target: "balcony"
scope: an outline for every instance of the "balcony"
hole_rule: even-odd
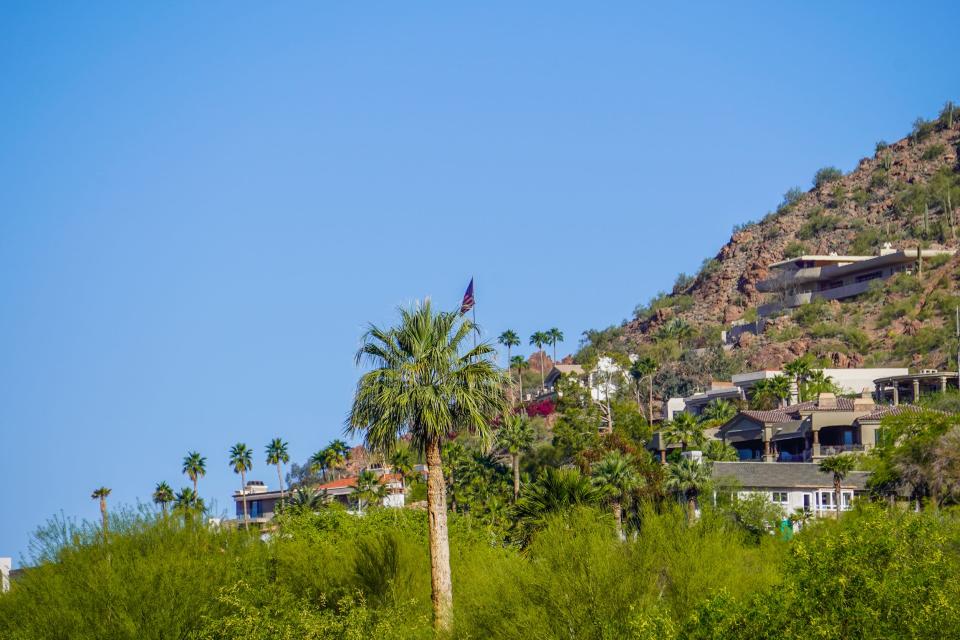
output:
[[[846,444],[844,445],[821,445],[820,450],[820,456],[824,457],[836,455],[843,453],[851,453],[862,452],[866,450],[863,444]]]

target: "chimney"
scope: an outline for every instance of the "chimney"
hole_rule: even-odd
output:
[[[834,393],[822,392],[818,395],[817,402],[818,409],[833,410],[838,408],[837,398]]]
[[[790,383],[790,404],[795,405],[799,403],[799,389],[797,383],[794,378]]]
[[[853,405],[854,407],[854,411],[872,411],[875,405],[869,389],[864,388],[860,396],[854,399]]]

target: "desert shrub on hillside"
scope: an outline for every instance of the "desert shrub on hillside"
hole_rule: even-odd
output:
[[[828,320],[832,318],[832,312],[828,303],[822,299],[815,299],[811,303],[795,308],[792,313],[792,319],[799,327],[810,327],[816,323]]]
[[[828,183],[838,180],[843,177],[843,173],[840,169],[831,166],[821,168],[817,171],[813,179],[813,183],[816,188],[819,188]]]
[[[888,325],[895,319],[907,317],[911,317],[916,313],[918,300],[917,296],[912,296],[908,298],[896,301],[889,301],[883,305],[877,318],[877,324],[882,327]]]
[[[816,207],[809,215],[807,220],[796,233],[797,237],[802,240],[807,240],[819,234],[835,230],[840,225],[840,219],[839,217],[824,213],[822,207]]]
[[[862,187],[858,187],[853,191],[850,198],[860,206],[866,205],[869,201],[870,197],[868,192]]]
[[[910,137],[914,143],[920,143],[927,139],[935,130],[936,126],[935,122],[919,117],[914,121]]]
[[[866,227],[858,232],[851,244],[850,252],[855,255],[869,255],[874,253],[884,240],[884,236],[880,229],[873,227]]]
[[[798,257],[807,253],[809,250],[806,244],[800,241],[792,241],[784,248],[784,257],[789,259]]]
[[[886,170],[881,168],[874,171],[871,175],[869,185],[871,189],[877,189],[885,187],[888,185],[888,175]]]
[[[932,161],[940,158],[945,153],[946,147],[942,144],[933,144],[926,148],[921,158],[926,161]]]

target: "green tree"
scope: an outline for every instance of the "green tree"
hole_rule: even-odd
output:
[[[806,355],[797,358],[783,366],[784,373],[792,377],[793,382],[796,386],[798,395],[802,392],[804,382],[809,378],[812,371],[813,363],[811,358]]]
[[[491,441],[490,420],[505,409],[503,394],[504,377],[492,360],[496,352],[487,341],[468,349],[464,344],[474,329],[473,322],[457,313],[435,312],[427,300],[414,308],[400,310],[400,324],[390,329],[370,327],[357,354],[357,363],[366,361],[373,367],[360,378],[348,421],[350,433],[362,433],[370,450],[388,452],[394,449],[398,437],[405,432],[410,433],[412,446],[425,457],[428,471],[428,502],[432,598],[435,628],[444,634],[452,628],[453,607],[445,491],[441,453],[442,444],[453,434],[464,431],[474,432],[483,444]]]
[[[620,540],[625,540],[623,529],[623,503],[630,493],[639,483],[639,478],[629,458],[618,451],[613,451],[609,453],[594,466],[592,473],[594,483],[600,490],[605,499],[610,503],[615,521],[617,535]]]
[[[517,369],[518,375],[518,386],[519,392],[518,397],[522,405],[523,399],[522,371],[527,365],[526,360],[521,356],[513,356],[511,359],[511,365]]]
[[[237,443],[229,450],[229,463],[234,472],[241,476],[241,498],[243,506],[245,528],[249,529],[249,521],[248,508],[246,494],[246,472],[252,469],[252,451],[245,443]]]
[[[101,487],[93,491],[91,498],[99,500],[99,504],[102,522],[102,530],[104,542],[107,542],[108,536],[108,519],[106,498],[110,495],[111,489],[105,487]]]
[[[205,476],[206,470],[206,458],[194,451],[190,451],[183,459],[182,472],[187,475],[193,484],[193,492],[198,495],[198,479]]]
[[[809,374],[801,390],[801,400],[813,400],[817,398],[820,393],[832,393],[837,394],[842,390],[834,383],[832,377],[828,376],[821,370],[812,370]]]
[[[361,515],[363,514],[365,505],[381,502],[387,497],[388,493],[387,487],[381,483],[377,474],[369,470],[363,470],[359,474],[356,480],[356,484],[350,494],[350,498],[357,502],[357,512]]]
[[[327,471],[330,463],[329,460],[330,452],[329,448],[324,448],[314,453],[309,460],[309,466],[312,473],[316,473],[318,471],[322,474],[322,478],[325,483],[327,480]]]
[[[163,515],[166,516],[169,503],[173,502],[174,496],[172,489],[166,482],[159,482],[156,486],[152,496],[153,502],[161,507]]]
[[[652,424],[653,420],[653,384],[654,376],[658,369],[658,363],[652,358],[648,356],[638,358],[631,363],[629,373],[635,384],[636,395],[638,408],[642,411],[640,396],[641,396],[641,385],[644,379],[648,379],[649,384],[648,389],[648,411],[645,417],[648,423]]]
[[[843,174],[841,170],[835,167],[830,166],[819,169],[815,174],[813,182],[815,187],[819,188],[824,185],[842,178]]]
[[[204,501],[200,498],[194,490],[189,487],[185,487],[175,494],[173,511],[183,515],[185,519],[189,521],[196,514],[202,514],[205,510]]]
[[[828,457],[820,461],[818,466],[820,471],[832,474],[833,478],[834,492],[836,513],[836,517],[840,518],[841,500],[841,487],[843,481],[851,471],[853,471],[856,465],[856,460],[853,456],[840,454]]]
[[[510,414],[504,417],[503,424],[498,430],[496,436],[498,446],[506,450],[511,458],[513,477],[513,496],[515,502],[518,498],[520,489],[520,456],[532,446],[535,436],[533,428],[522,415]]]
[[[718,461],[727,462],[739,460],[739,455],[736,449],[730,445],[718,440],[711,440],[706,443],[703,452],[705,457],[711,461]]]
[[[335,439],[327,446],[327,467],[338,477],[344,468],[346,463],[349,459],[350,448],[342,439]]]
[[[556,346],[558,342],[563,342],[564,336],[562,332],[557,328],[555,327],[548,330],[546,334],[552,347],[553,361],[555,365],[557,362]]]
[[[548,516],[552,514],[565,511],[575,506],[596,506],[602,497],[601,491],[593,483],[589,477],[585,476],[577,469],[560,469],[552,467],[546,467],[534,483],[527,485],[513,509],[515,526],[521,542],[528,542],[532,534],[544,525]]]
[[[507,360],[508,366],[512,359],[511,352],[512,348],[521,344],[518,334],[512,330],[507,329],[498,336],[498,342],[507,347]]]
[[[680,497],[686,500],[688,511],[688,522],[693,523],[696,517],[697,499],[708,485],[711,479],[711,469],[708,463],[702,463],[691,458],[684,457],[677,462],[669,464],[666,486],[669,490],[675,491]]]
[[[764,410],[765,409],[771,409],[777,406],[785,406],[790,393],[790,389],[791,383],[789,378],[783,375],[777,375],[770,378],[760,380],[751,387],[751,408]]]
[[[536,345],[539,355],[539,361],[541,377],[541,391],[543,391],[545,384],[544,360],[545,354],[542,347],[550,342],[550,335],[546,332],[539,331],[532,334],[529,340],[529,345]]]
[[[289,507],[295,511],[309,512],[313,512],[318,510],[327,504],[329,499],[325,490],[321,492],[317,492],[309,488],[297,487],[294,491],[289,501]]]
[[[266,463],[270,465],[275,465],[277,469],[278,479],[278,484],[282,500],[284,494],[282,478],[282,471],[281,466],[289,462],[288,443],[284,442],[281,438],[275,438],[266,446]]]
[[[681,412],[674,415],[673,420],[669,422],[663,427],[662,432],[668,443],[672,444],[681,443],[681,451],[686,451],[689,444],[693,444],[696,446],[701,446],[704,439],[704,425],[698,421],[696,417],[691,413]]]

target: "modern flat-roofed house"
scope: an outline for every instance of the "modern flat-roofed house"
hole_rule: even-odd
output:
[[[923,249],[913,249],[895,250],[887,243],[876,256],[804,255],[772,264],[768,267],[773,272],[770,278],[757,283],[757,291],[773,294],[774,299],[758,308],[759,315],[767,316],[786,308],[797,307],[817,299],[840,300],[856,296],[868,291],[873,281],[888,279],[898,273],[912,270],[924,259],[953,254],[953,250]]]
[[[277,490],[271,491],[263,482],[254,480],[247,483],[246,497],[249,520],[251,524],[262,525],[273,519],[281,498],[281,492]],[[313,492],[325,494],[329,499],[334,500],[349,508],[356,506],[350,498],[357,483],[357,476],[349,476],[308,488]],[[378,473],[379,482],[387,487],[388,492],[383,501],[383,506],[400,508],[406,505],[403,484],[400,474],[384,473],[380,470],[370,469]],[[235,503],[235,514],[238,521],[242,521],[244,515],[242,494],[237,490],[232,496]],[[289,498],[291,491],[285,490],[283,495]]]
[[[815,463],[801,463],[786,465],[772,465],[759,462],[713,462],[712,475],[717,484],[731,486],[741,498],[758,493],[766,495],[770,501],[783,507],[785,513],[789,514],[797,509],[802,509],[819,516],[835,513],[837,508],[832,474],[821,472]],[[854,497],[866,492],[869,472],[853,471],[841,482],[841,510],[850,509]]]

